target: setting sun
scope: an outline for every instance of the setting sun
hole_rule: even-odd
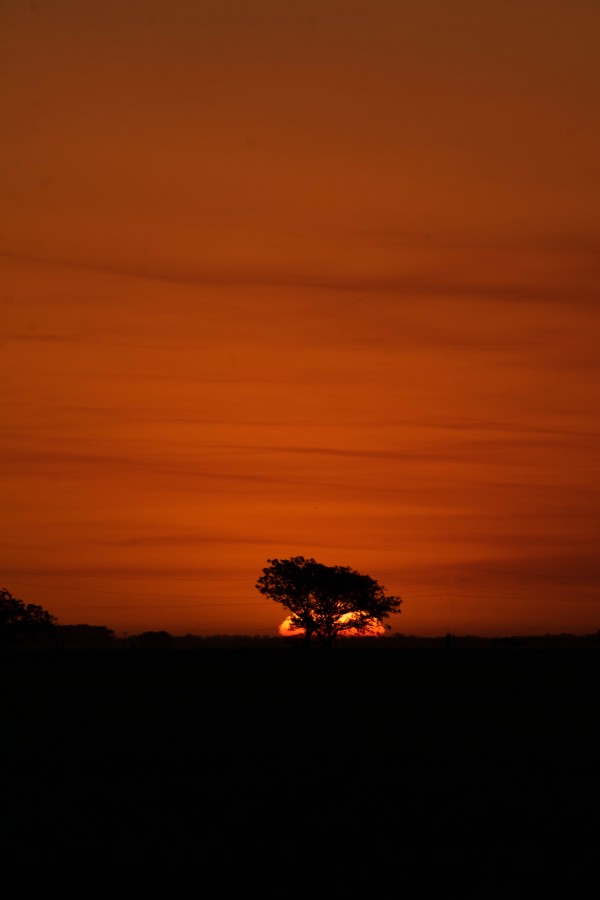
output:
[[[359,632],[357,629],[350,629],[340,632],[340,637],[380,637],[384,635],[386,628],[380,623],[375,622],[366,629]],[[292,623],[292,617],[288,616],[279,626],[278,632],[281,637],[290,637],[305,635],[305,630],[300,628],[295,628]],[[340,617],[339,622],[351,622],[357,617],[350,612]]]

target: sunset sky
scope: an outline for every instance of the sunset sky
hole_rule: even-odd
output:
[[[105,624],[122,634],[157,628],[173,632],[275,634],[285,612],[253,588],[269,558],[302,555],[357,569],[404,598],[402,614],[389,620],[393,630],[411,634],[588,632],[600,629],[600,260],[600,4],[594,0],[200,0],[4,0],[0,4],[0,198],[1,467],[0,585],[27,602],[41,603],[64,623]]]

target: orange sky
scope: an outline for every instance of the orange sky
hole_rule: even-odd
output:
[[[267,559],[301,554],[368,573],[406,601],[392,629],[416,634],[594,631],[599,627],[600,367],[598,358],[600,213],[598,124],[600,5],[590,0],[448,0],[292,1],[93,0],[5,1],[0,7],[2,141],[0,145],[0,338],[2,347],[0,585],[28,602],[42,603],[64,623],[108,624],[120,633],[162,628],[178,633],[276,633],[283,611],[253,589]]]

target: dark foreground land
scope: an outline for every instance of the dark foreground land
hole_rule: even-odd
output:
[[[581,877],[598,869],[600,709],[600,647],[593,643],[576,647],[366,647],[305,654],[280,648],[222,646],[190,650],[105,650],[19,651],[6,654],[1,663],[0,745],[5,766],[2,790],[2,844],[12,865],[38,865],[43,858],[83,859],[91,868],[124,865],[133,871],[170,873],[175,882],[184,870],[244,879],[257,887],[274,877],[309,888],[321,866],[320,884],[337,883],[336,896],[347,896],[350,883],[395,884],[400,894],[409,876],[423,886],[441,884],[446,897],[532,896],[526,881],[567,877],[573,888]]]

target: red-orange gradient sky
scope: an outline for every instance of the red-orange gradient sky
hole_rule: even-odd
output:
[[[0,7],[2,140],[0,144],[0,298],[2,346],[0,584],[25,601],[42,603],[64,623],[107,624],[119,633],[162,628],[178,633],[275,633],[285,613],[253,588],[268,558],[301,554],[368,573],[406,601],[392,628],[409,633],[589,632],[600,627],[599,502],[599,146],[600,5],[592,0],[252,0],[5,0]]]

